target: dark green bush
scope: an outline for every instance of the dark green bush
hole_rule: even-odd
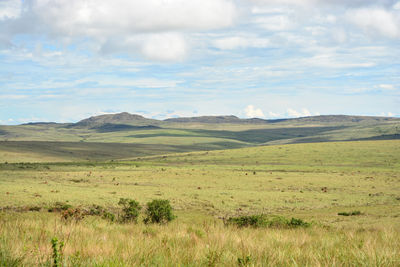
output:
[[[263,215],[249,215],[251,216],[246,216],[232,217],[228,219],[227,223],[230,224],[235,225],[239,227],[250,227],[248,226],[255,227],[261,227],[266,225],[267,223],[267,218]]]
[[[93,205],[89,208],[88,213],[88,215],[97,216],[98,216],[102,215],[105,211],[105,210],[102,206],[98,205]]]
[[[290,220],[284,217],[278,216],[272,216],[268,217],[267,215],[262,214],[260,215],[254,215],[244,216],[232,217],[227,220],[227,225],[234,225],[240,227],[255,227],[255,228],[259,227],[280,228],[288,228],[307,227],[311,224],[303,221],[303,220],[296,218],[291,218]]]
[[[362,211],[354,211],[350,212],[339,212],[338,215],[343,216],[355,216],[363,214],[360,212]]]
[[[58,212],[67,210],[73,207],[72,206],[72,205],[66,203],[60,202],[55,202],[53,206],[48,208],[48,212]]]
[[[52,254],[53,262],[52,266],[55,267],[60,267],[64,264],[62,264],[63,260],[63,253],[64,243],[63,241],[59,242],[57,238],[58,237],[53,237],[51,241],[53,253]]]
[[[113,213],[106,211],[104,211],[102,217],[102,218],[110,221],[113,222],[115,221],[115,215]]]
[[[237,260],[238,266],[249,266],[251,262],[251,257],[252,256],[248,255],[244,257],[238,257]]]
[[[170,204],[169,200],[165,200],[159,199],[147,203],[146,216],[144,220],[145,223],[166,223],[174,219],[175,217],[172,212],[172,208]]]
[[[141,209],[142,208],[138,202],[134,200],[126,198],[121,198],[118,204],[123,207],[122,208],[123,213],[120,218],[122,222],[135,222],[136,224],[139,214],[139,212]]]
[[[96,216],[100,216],[104,219],[114,222],[116,218],[115,214],[114,214],[106,209],[99,205],[92,205],[89,209],[87,213],[89,215]]]

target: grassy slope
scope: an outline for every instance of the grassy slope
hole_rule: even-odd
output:
[[[400,141],[362,141],[364,142],[303,144],[274,146],[205,152],[194,152],[136,159],[134,164],[130,161],[120,162],[76,164],[0,164],[1,175],[0,200],[5,205],[47,204],[54,201],[69,201],[75,204],[91,204],[114,205],[120,197],[136,197],[144,202],[158,196],[171,199],[177,208],[183,210],[202,210],[218,216],[238,211],[247,212],[268,210],[272,212],[324,208],[389,204],[396,204],[399,190],[400,148]],[[321,192],[322,187],[328,187],[328,193]],[[55,194],[50,191],[60,191]]]
[[[341,117],[328,117],[323,119],[316,117],[265,124],[225,124],[211,124],[194,122],[184,123],[173,123],[158,122],[159,130],[155,127],[143,128],[134,126],[126,127],[113,127],[107,124],[107,131],[102,130],[77,127],[60,124],[45,124],[13,126],[0,126],[0,140],[6,140],[14,142],[0,142],[0,161],[16,162],[18,158],[23,161],[30,161],[36,158],[40,161],[69,161],[75,158],[81,160],[101,160],[131,158],[137,156],[153,155],[180,152],[203,150],[230,149],[263,144],[272,145],[276,144],[358,140],[369,139],[400,139],[400,125],[399,120],[391,119],[369,118],[358,121],[348,120],[341,120]],[[123,143],[123,146],[116,143]]]
[[[129,158],[140,156],[156,155],[170,153],[189,151],[209,150],[225,148],[234,148],[243,147],[243,144],[236,142],[229,142],[225,143],[219,139],[213,142],[208,139],[206,143],[196,142],[189,140],[185,143],[181,140],[177,143],[172,142],[175,140],[170,140],[169,144],[157,144],[157,142],[149,143],[130,143],[126,144],[122,143],[70,142],[54,142],[32,141],[0,141],[0,162],[57,162],[83,160],[102,161]]]
[[[176,221],[167,226],[110,224],[100,218],[88,217],[83,222],[66,224],[60,221],[58,215],[41,212],[20,213],[0,212],[0,252],[9,254],[14,259],[23,256],[22,261],[29,265],[36,265],[50,260],[51,249],[49,240],[55,235],[67,242],[65,252],[68,262],[85,266],[99,264],[110,266],[148,265],[169,266],[183,265],[202,266],[232,266],[238,264],[238,258],[250,258],[249,265],[262,266],[268,265],[283,266],[327,265],[346,266],[398,266],[400,262],[399,230],[400,220],[400,141],[362,141],[356,142],[322,143],[270,146],[206,152],[195,152],[136,158],[130,161],[97,163],[66,163],[0,164],[0,203],[4,206],[45,206],[57,201],[67,201],[72,204],[86,206],[95,204],[113,208],[122,196],[137,199],[143,204],[154,198],[169,198],[179,216]],[[315,223],[312,228],[287,230],[281,229],[239,229],[224,226],[218,217],[259,212],[298,217]],[[364,215],[347,217],[338,216],[337,212],[360,210]]]
[[[136,142],[137,137],[141,142],[148,137],[160,136],[193,137],[207,137],[224,138],[251,143],[261,143],[281,139],[292,139],[309,137],[342,140],[356,139],[387,134],[400,134],[400,120],[387,118],[359,117],[342,119],[338,116],[322,116],[279,121],[274,123],[222,123],[205,123],[195,122],[181,123],[156,121],[156,128],[141,129],[141,127],[117,127],[119,126],[130,126],[123,124],[111,124],[105,124],[107,130],[102,129],[100,124],[93,128],[62,124],[37,124],[14,126],[0,126],[0,140],[27,141],[40,141],[44,140],[51,141],[77,141],[116,142]]]

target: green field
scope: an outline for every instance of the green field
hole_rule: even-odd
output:
[[[127,157],[204,150],[215,150],[266,145],[342,141],[371,140],[391,140],[400,139],[400,119],[383,117],[341,116],[320,116],[292,119],[272,120],[250,119],[242,119],[232,116],[216,116],[159,120],[147,119],[138,115],[122,113],[92,117],[75,123],[62,124],[58,123],[39,123],[11,126],[0,126],[0,150],[10,152],[35,152],[44,157],[61,157],[70,160],[92,160],[123,159]],[[4,160],[13,161],[9,157]],[[112,149],[113,145],[119,149]]]
[[[158,266],[327,266],[399,266],[400,262],[400,214],[400,140],[377,141],[338,142],[261,146],[236,149],[179,153],[173,149],[161,155],[163,147],[153,153],[133,153],[130,146],[114,146],[113,153],[105,154],[114,145],[94,143],[92,148],[72,143],[61,144],[74,152],[67,154],[64,149],[57,152],[54,142],[46,149],[54,154],[43,152],[44,143],[36,144],[42,149],[36,149],[31,142],[22,150],[4,141],[0,147],[0,201],[2,208],[0,215],[0,264],[9,265],[13,260],[17,265],[50,265],[52,254],[50,241],[53,236],[65,241],[64,262],[65,266],[129,266],[133,265]],[[64,222],[58,213],[47,213],[48,208],[59,202],[86,209],[95,204],[117,213],[121,212],[117,204],[120,198],[137,199],[143,206],[152,199],[169,199],[178,218],[166,225],[128,224],[112,223],[97,216],[88,216],[78,222]],[[286,229],[276,228],[240,228],[223,224],[227,217],[260,214],[299,218],[312,224],[307,228]],[[359,211],[359,216],[341,216],[337,213]],[[90,161],[94,152],[100,153],[96,161]]]

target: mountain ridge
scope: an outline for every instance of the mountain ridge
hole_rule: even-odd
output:
[[[217,123],[248,124],[263,124],[285,122],[313,122],[338,123],[342,122],[351,123],[356,123],[364,121],[382,122],[387,121],[400,121],[400,118],[392,117],[368,116],[344,115],[322,115],[293,118],[268,119],[254,118],[242,118],[232,115],[201,116],[189,117],[168,118],[163,120],[151,119],[138,114],[131,114],[127,112],[120,112],[122,113],[107,114],[92,116],[74,123],[70,123],[71,127],[82,127],[95,128],[105,124],[122,124],[138,126],[156,126],[168,123],[199,123],[212,124]],[[47,124],[46,122],[28,123],[29,124]]]

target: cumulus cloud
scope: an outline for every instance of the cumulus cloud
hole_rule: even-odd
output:
[[[127,33],[136,32],[147,32],[181,30],[205,30],[216,29],[232,25],[235,13],[235,7],[230,1],[224,0],[173,0],[169,1],[155,0],[148,0],[144,1],[136,0],[132,1],[128,0],[116,0],[112,1],[104,0],[32,0],[31,11],[37,18],[43,22],[47,22],[55,30],[63,34],[105,35],[121,32]]]
[[[395,114],[391,112],[382,112],[378,115],[380,116],[387,117],[396,117],[396,114]]]
[[[352,10],[348,11],[346,15],[348,20],[363,30],[367,33],[372,35],[376,35],[376,34],[387,37],[394,38],[400,37],[400,14],[381,8],[371,7],[373,8],[364,8]]]
[[[181,34],[158,34],[152,36],[146,40],[143,44],[142,49],[142,53],[148,58],[156,60],[167,61],[182,60],[185,58],[187,51],[187,45],[184,38]]]
[[[196,31],[215,30],[233,25],[236,15],[235,5],[229,0],[172,0],[168,1],[158,0],[116,0],[112,1],[104,0],[36,0],[26,1],[8,0],[0,4],[0,18],[7,18],[7,35],[9,39],[18,34],[35,34],[55,39],[61,39],[65,41],[84,40],[88,39],[97,43],[101,52],[138,52],[151,59],[162,60],[181,60],[187,51],[187,44],[183,35],[188,32]],[[23,4],[23,13],[16,3]],[[4,36],[4,29],[0,34]],[[9,18],[14,18],[11,22]]]
[[[298,6],[319,5],[329,5],[348,6],[352,7],[374,5],[382,5],[389,6],[393,4],[394,0],[248,0],[251,2],[260,5],[294,5]]]
[[[19,16],[21,12],[21,8],[22,2],[19,0],[2,0],[4,1],[0,1],[0,20],[17,18]]]
[[[220,49],[225,50],[229,50],[241,48],[264,48],[270,46],[270,42],[269,39],[265,38],[260,38],[236,36],[231,36],[233,37],[228,37],[217,39],[214,42],[214,46]]]
[[[269,111],[267,117],[270,118],[279,118],[283,116],[281,114],[270,111],[270,113]]]
[[[248,105],[245,109],[245,113],[247,117],[252,118],[261,118],[265,117],[261,109],[260,108],[256,108],[252,105]]]
[[[287,116],[290,117],[303,117],[312,116],[311,112],[308,109],[304,108],[300,111],[297,111],[291,108],[288,108],[287,111]]]
[[[294,27],[294,23],[285,15],[271,15],[273,16],[268,16],[258,17],[253,20],[253,23],[257,24],[260,27],[269,31],[283,31],[288,30]]]

